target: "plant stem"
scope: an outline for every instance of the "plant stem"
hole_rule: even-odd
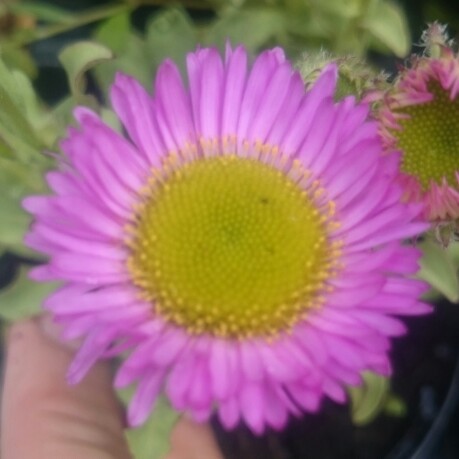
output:
[[[33,36],[23,37],[17,40],[13,40],[11,44],[18,47],[28,45],[37,41],[43,40],[54,36],[97,21],[108,18],[112,16],[127,11],[129,11],[135,7],[126,3],[92,9],[75,16],[75,20],[71,22],[63,24],[57,24],[37,29]]]

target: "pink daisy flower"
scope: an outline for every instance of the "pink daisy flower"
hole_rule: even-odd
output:
[[[433,23],[423,35],[427,50],[426,55],[413,57],[408,66],[402,69],[393,87],[385,96],[378,114],[381,124],[381,131],[386,148],[402,151],[401,169],[402,173],[401,181],[406,191],[406,200],[424,202],[426,218],[435,223],[454,221],[459,218],[459,59],[446,37],[444,27]]]
[[[27,238],[28,245],[49,255],[49,263],[34,269],[34,279],[42,281],[57,279],[65,284],[44,303],[64,329],[64,339],[83,338],[83,343],[70,368],[68,378],[71,383],[79,382],[98,358],[129,352],[116,375],[115,386],[138,384],[127,413],[130,425],[139,425],[148,417],[159,394],[165,392],[173,407],[203,422],[215,412],[229,430],[242,421],[258,434],[268,426],[281,430],[291,415],[317,411],[325,395],[342,404],[346,399],[345,385],[359,385],[363,369],[389,376],[391,367],[388,356],[391,338],[406,332],[398,316],[424,314],[430,308],[417,300],[426,286],[411,277],[418,269],[419,250],[399,242],[422,232],[427,226],[416,220],[421,205],[401,203],[402,189],[394,183],[398,165],[397,155],[382,155],[376,123],[366,121],[369,107],[348,97],[335,104],[333,99],[338,69],[330,64],[311,89],[305,92],[302,80],[279,48],[263,52],[250,67],[245,49],[228,47],[224,60],[215,49],[201,49],[187,56],[189,89],[183,83],[176,65],[168,60],[159,68],[152,97],[130,76],[118,74],[111,90],[111,102],[127,133],[127,138],[108,127],[96,114],[81,106],[74,111],[80,128],[70,128],[61,145],[64,154],[60,169],[46,175],[54,195],[28,197],[23,206],[37,217]]]

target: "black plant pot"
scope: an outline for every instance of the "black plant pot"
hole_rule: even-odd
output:
[[[357,427],[352,424],[349,414],[349,407],[326,401],[320,413],[292,421],[284,432],[269,432],[262,437],[256,437],[245,428],[238,428],[234,431],[226,432],[215,419],[213,426],[222,451],[226,459],[459,459],[459,441],[456,436],[459,424],[459,311],[457,304],[441,303],[432,315],[406,320],[410,334],[394,342],[392,357],[394,364],[394,374],[392,380],[392,390],[407,403],[407,412],[405,417],[393,417],[383,413],[366,426]]]

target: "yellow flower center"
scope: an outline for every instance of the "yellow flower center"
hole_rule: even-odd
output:
[[[432,101],[402,108],[397,112],[409,115],[408,118],[400,120],[401,130],[391,132],[397,138],[397,145],[403,152],[401,171],[417,177],[425,192],[430,186],[432,180],[440,185],[444,176],[451,186],[457,186],[457,181],[454,172],[459,170],[459,97],[453,100],[450,99],[449,91],[443,89],[438,81],[429,81],[427,90],[435,96]]]
[[[320,304],[326,281],[336,260],[338,249],[329,242],[327,222],[334,207],[328,202],[329,216],[319,210],[309,195],[292,179],[272,166],[254,159],[226,155],[199,159],[176,167],[165,177],[152,179],[143,203],[138,208],[129,243],[131,251],[128,266],[133,279],[145,298],[151,301],[157,314],[195,334],[205,333],[225,337],[272,336],[290,328],[311,308]]]

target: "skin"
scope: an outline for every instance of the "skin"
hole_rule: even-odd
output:
[[[7,353],[1,410],[1,423],[0,458],[5,459],[41,459],[45,458],[80,459],[132,459],[123,432],[123,411],[117,400],[112,388],[111,374],[107,363],[98,363],[80,384],[69,387],[65,381],[65,374],[72,357],[73,351],[65,347],[49,334],[49,326],[42,320],[34,319],[17,323],[10,328],[7,340]],[[222,459],[209,426],[196,424],[183,417],[176,425],[171,435],[171,450],[163,459]]]

